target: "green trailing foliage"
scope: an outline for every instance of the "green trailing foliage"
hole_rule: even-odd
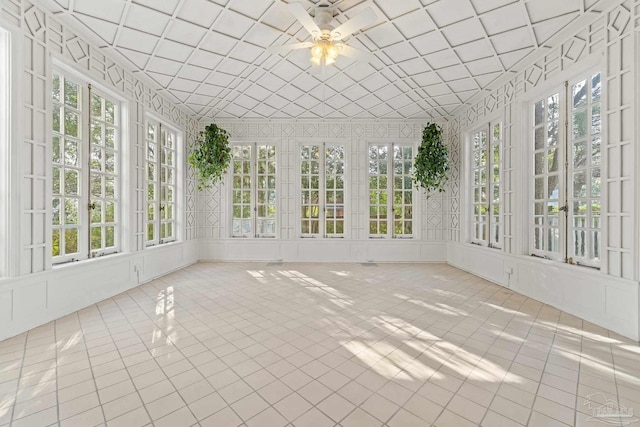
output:
[[[442,131],[441,127],[434,123],[429,123],[423,128],[422,142],[418,149],[418,152],[414,160],[413,177],[415,183],[418,188],[422,188],[428,193],[435,191],[444,192],[446,182],[448,178],[447,173],[449,171],[448,154],[448,149],[444,144],[442,137]]]
[[[222,180],[229,167],[231,160],[231,148],[228,141],[229,133],[215,124],[210,124],[205,127],[205,131],[201,132],[196,142],[195,146],[188,159],[189,163],[198,173],[198,190],[210,188]]]

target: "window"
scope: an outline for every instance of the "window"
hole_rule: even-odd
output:
[[[344,210],[345,188],[345,149],[343,145],[316,144],[318,145],[301,145],[301,236],[306,237],[344,237],[344,226],[345,220]]]
[[[17,128],[20,124],[11,122],[11,111],[18,85],[14,84],[12,68],[17,68],[10,59],[18,37],[12,38],[8,32],[0,26],[0,91],[3,95],[0,99],[0,276],[12,276],[12,259],[17,251],[11,249],[15,247],[13,236],[20,230],[15,230],[10,218],[14,217],[14,212],[18,211],[16,204],[12,203],[11,195],[18,192],[14,189],[17,180],[10,179],[12,174],[18,170],[15,166],[17,157],[12,145],[14,126]]]
[[[276,237],[276,151],[275,146],[269,145],[248,144],[232,146],[232,237]]]
[[[411,238],[413,234],[413,183],[412,176],[413,146],[391,144],[393,145],[370,145],[369,151],[369,237],[378,238],[390,237],[397,238]]]
[[[163,123],[148,118],[147,123],[146,152],[147,192],[147,204],[146,245],[150,246],[175,241],[176,237],[176,185],[177,181],[176,166],[177,132]]]
[[[534,103],[532,107],[533,122],[534,180],[533,184],[531,250],[534,255],[595,267],[600,265],[601,225],[601,202],[600,198],[601,176],[601,159],[600,155],[601,139],[601,76],[599,72],[566,84],[564,89],[550,94]]]
[[[52,85],[53,111],[52,158],[52,255],[54,264],[118,252],[119,186],[120,107],[119,103],[91,87],[54,70]]]
[[[492,122],[472,134],[472,215],[471,242],[495,248],[501,248],[500,205],[500,182],[502,135],[502,122]]]

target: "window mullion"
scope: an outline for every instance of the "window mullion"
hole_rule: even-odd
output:
[[[394,178],[395,144],[392,143],[387,157],[387,177],[388,175],[387,184],[387,212],[390,212],[390,215],[387,215],[387,231],[386,238],[395,238],[395,231],[394,222],[395,218],[394,201]]]
[[[86,188],[82,188],[81,194],[80,205],[81,226],[80,228],[82,251],[79,252],[88,258],[92,258],[91,249],[91,229],[90,225],[91,219],[91,174],[91,118],[90,103],[92,88],[92,84],[87,84],[87,91],[86,96],[83,96],[81,101],[82,107],[82,111],[87,115],[81,128],[84,133],[81,138],[82,144],[86,146],[86,150],[82,150],[82,174],[83,172],[82,182],[86,183]]]
[[[163,182],[162,177],[162,169],[163,163],[162,159],[163,147],[163,127],[161,123],[158,123],[158,131],[156,147],[156,192],[155,201],[157,216],[155,220],[156,238],[156,244],[162,244],[162,219],[163,213],[162,186]]]
[[[155,163],[156,161],[155,182],[155,199],[154,201],[156,216],[154,220],[154,227],[155,237],[154,241],[157,245],[162,243],[161,231],[162,229],[162,183],[161,175],[162,177],[162,124],[158,122],[157,129],[156,142],[155,146],[156,154]]]
[[[492,211],[493,199],[492,195],[493,185],[493,175],[492,171],[493,165],[492,157],[493,151],[493,144],[492,123],[489,121],[488,126],[486,142],[484,150],[486,157],[486,165],[485,163],[486,177],[485,185],[486,209],[485,219],[486,225],[485,227],[486,231],[486,241],[487,247],[492,247],[492,239],[491,235],[492,229]]]
[[[503,223],[501,219],[503,203],[502,192],[502,159],[503,137],[503,125],[502,121],[490,122],[489,135],[489,145],[487,149],[489,164],[488,211],[489,218],[488,227],[488,247],[502,249]],[[497,198],[494,191],[497,190]]]
[[[570,177],[569,170],[569,148],[570,144],[569,129],[569,120],[571,109],[569,90],[569,85],[568,81],[564,81],[564,100],[561,99],[561,104],[563,104],[562,114],[564,114],[564,118],[560,118],[564,121],[563,132],[563,148],[562,153],[563,157],[563,167],[562,172],[564,176],[562,180],[563,184],[561,190],[564,210],[563,233],[564,237],[561,242],[564,262],[569,262],[569,247],[568,243],[569,235],[569,181]]]
[[[251,208],[252,222],[251,220],[252,225],[253,237],[255,238],[259,237],[258,233],[257,224],[257,181],[258,183],[257,174],[257,162],[258,152],[257,143],[252,144],[252,153],[250,162],[251,166],[250,177]]]
[[[327,151],[325,141],[321,145],[322,150],[319,157],[320,164],[319,193],[319,235],[324,238],[328,237],[327,236],[326,231],[326,190],[327,192],[326,183],[326,159]]]

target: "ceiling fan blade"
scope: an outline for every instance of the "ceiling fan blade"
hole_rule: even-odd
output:
[[[289,44],[276,46],[272,46],[266,49],[269,52],[277,54],[284,53],[294,50],[308,48],[314,45],[312,42],[305,42],[303,43]]]
[[[377,15],[372,8],[368,7],[358,14],[333,30],[331,31],[331,35],[335,40],[343,39],[366,26],[371,24],[376,21]]]
[[[316,23],[304,7],[299,3],[288,3],[287,7],[292,15],[297,19],[314,38],[320,37],[321,33],[320,29]]]
[[[365,61],[371,63],[376,57],[371,53],[367,52],[357,49],[351,47],[344,44],[338,44],[336,45],[339,49],[340,54],[353,59]]]

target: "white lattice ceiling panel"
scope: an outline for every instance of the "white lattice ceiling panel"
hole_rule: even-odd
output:
[[[184,3],[178,12],[177,17],[186,22],[190,22],[208,29],[211,25],[218,17],[223,8],[207,0],[192,0]]]
[[[532,37],[531,29],[527,28],[522,28],[502,33],[491,38],[491,42],[495,50],[499,54],[501,54],[524,49],[537,46],[536,42]]]
[[[128,28],[135,29],[141,32],[147,33],[150,35],[158,37],[162,35],[170,20],[170,16],[156,10],[157,9],[150,8],[134,3],[127,9],[127,14],[124,18],[124,26]]]
[[[396,27],[407,40],[423,34],[433,31],[436,27],[425,10],[423,9],[417,9],[412,12],[396,17],[393,22]],[[403,2],[396,1],[391,3],[400,4],[405,4]]]
[[[192,47],[196,47],[206,34],[207,30],[204,28],[200,28],[193,25],[182,20],[175,20],[169,27],[165,37],[170,40]]]
[[[441,30],[450,45],[454,47],[481,39],[487,35],[482,25],[478,19],[473,17],[465,20],[454,23],[446,27]]]
[[[113,23],[119,23],[126,3],[125,0],[111,0],[107,2],[97,2],[94,0],[75,0],[74,5],[74,9],[77,14],[89,16]]]
[[[118,32],[117,43],[117,47],[121,47],[146,54],[151,55],[153,52],[156,46],[161,40],[151,34],[128,28],[123,28]]]
[[[459,46],[454,49],[460,60],[464,62],[472,61],[483,58],[494,56],[496,53],[487,39],[480,39],[480,40]]]
[[[507,72],[518,70],[540,46],[566,27],[593,19],[594,13],[615,0],[299,0],[311,17],[316,14],[315,5],[322,1],[334,5],[332,27],[337,27],[370,8],[376,16],[342,40],[346,45],[364,52],[370,56],[354,59],[340,54],[334,64],[319,70],[311,66],[309,48],[280,54],[270,51],[271,47],[311,41],[311,35],[292,14],[287,4],[298,0],[77,0],[73,1],[35,0],[95,44],[120,56],[119,60],[138,73],[147,76],[158,89],[199,119],[233,118],[371,118],[432,119],[453,113]]]
[[[428,6],[427,9],[435,23],[441,28],[454,24],[475,16],[476,12],[472,3],[467,0],[449,0],[445,2],[441,1],[437,1]]]

